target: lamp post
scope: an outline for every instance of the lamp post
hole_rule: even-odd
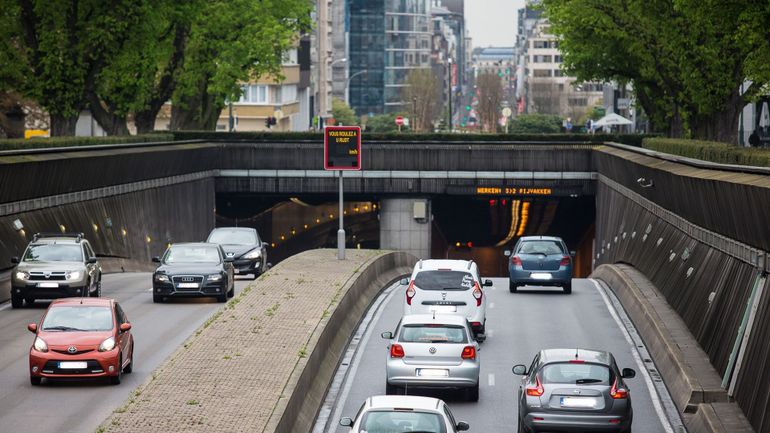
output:
[[[447,61],[448,67],[448,117],[449,117],[448,121],[449,133],[453,131],[452,121],[453,123],[452,114],[452,65],[453,61],[451,57],[448,57]]]
[[[413,124],[412,129],[415,133],[417,130],[417,113],[416,109],[417,103],[417,97],[413,95],[412,100],[412,109],[413,107],[412,114],[414,126]]]
[[[349,100],[349,85],[352,79],[357,76],[363,74],[368,73],[368,70],[364,70],[357,72],[346,79],[345,86],[345,100],[346,104],[350,105]]]

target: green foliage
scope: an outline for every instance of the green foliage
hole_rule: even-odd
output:
[[[400,114],[392,113],[367,117],[365,133],[391,133],[398,132],[398,127],[395,123],[395,117]],[[408,127],[402,126],[402,131],[405,131],[409,129]]]
[[[348,106],[345,102],[339,99],[334,98],[332,102],[332,117],[334,118],[338,125],[358,125],[358,119],[355,114],[354,110]]]
[[[97,137],[61,137],[0,140],[0,151],[9,150],[40,149],[66,147],[87,146],[113,144],[167,142],[175,139],[173,135],[169,133],[154,133],[145,135],[127,136]]]
[[[522,114],[512,119],[509,127],[509,131],[514,134],[527,134],[536,133],[551,134],[560,132],[562,124],[562,120],[559,116],[542,114]]]
[[[644,148],[661,152],[718,163],[754,166],[770,167],[770,149],[764,149],[737,147],[727,143],[708,141],[664,138],[644,138],[643,143]]]

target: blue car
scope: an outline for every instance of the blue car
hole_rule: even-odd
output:
[[[506,250],[505,255],[510,257],[508,266],[510,278],[509,283],[509,289],[510,293],[516,293],[519,287],[527,285],[544,286],[559,286],[563,288],[565,294],[569,294],[572,290],[572,255],[561,238],[545,236],[529,236],[520,238],[512,251]]]

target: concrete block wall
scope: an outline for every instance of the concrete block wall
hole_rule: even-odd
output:
[[[431,252],[431,219],[430,200],[421,198],[388,198],[380,200],[380,245],[382,249],[405,251],[421,259],[429,259]],[[414,220],[414,202],[426,202],[428,219],[421,221]]]

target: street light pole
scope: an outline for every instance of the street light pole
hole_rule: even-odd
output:
[[[451,57],[448,57],[447,61],[448,63],[448,79],[449,77],[448,84],[448,112],[449,110],[448,117],[449,117],[448,122],[449,130],[450,134],[453,130],[453,128],[452,121],[453,123],[452,102],[452,92],[453,94],[452,85],[452,64],[453,62]]]
[[[357,76],[368,72],[368,70],[364,70],[357,72],[349,77],[347,79],[345,85],[345,100],[346,104],[350,105],[349,100],[349,85],[352,79]]]

